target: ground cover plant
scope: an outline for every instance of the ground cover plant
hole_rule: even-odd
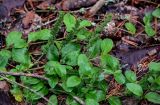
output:
[[[58,11],[57,16],[53,24],[48,27],[38,28],[27,33],[27,37],[23,37],[25,33],[17,30],[8,32],[5,38],[3,39],[2,48],[0,51],[0,81],[6,81],[9,86],[9,92],[13,99],[10,99],[15,103],[24,103],[36,105],[40,103],[46,105],[109,105],[130,105],[133,101],[134,105],[147,103],[148,104],[160,104],[160,61],[159,52],[160,48],[159,43],[159,28],[158,24],[160,20],[160,9],[158,5],[155,9],[144,14],[140,23],[142,27],[140,27],[129,18],[125,17],[124,21],[116,27],[111,26],[115,19],[115,14],[111,12],[105,14],[102,20],[97,23],[88,18],[79,17],[70,11]],[[129,39],[122,38],[122,42],[117,42],[113,36],[121,30],[130,35]],[[143,32],[143,36],[148,37],[142,42],[132,38],[137,36]],[[138,48],[138,46],[144,45],[146,42],[150,44],[153,39],[155,42],[151,48],[144,47]],[[108,36],[103,35],[104,31]],[[136,50],[132,47],[136,45]],[[140,52],[134,52],[138,49]],[[82,13],[83,9],[78,12]],[[46,9],[52,10],[52,8],[48,8]],[[123,29],[119,29],[120,25]],[[120,53],[114,52],[118,50]],[[139,62],[135,62],[137,58]],[[134,63],[134,67],[130,65]],[[145,49],[142,52],[141,49]]]

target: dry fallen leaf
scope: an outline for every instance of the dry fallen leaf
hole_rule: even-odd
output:
[[[47,8],[51,6],[51,0],[47,0],[49,1],[45,1],[38,5],[37,8],[44,10],[49,9]]]
[[[56,4],[56,8],[60,10],[71,10],[78,9],[83,7],[87,7],[92,5],[96,3],[98,1],[96,0],[62,0],[60,3]]]
[[[25,27],[25,29],[30,27],[31,23],[32,24],[35,17],[35,13],[31,11],[31,12],[26,13],[26,15],[23,19],[22,21],[23,27],[24,29]]]
[[[5,81],[0,81],[0,89],[4,91],[9,91],[9,86],[7,82]]]

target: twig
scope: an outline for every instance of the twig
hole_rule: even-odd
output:
[[[0,71],[0,74],[7,75],[18,76],[22,76],[31,77],[38,78],[43,80],[48,81],[48,78],[45,77],[40,75],[27,73],[22,73],[10,72],[6,72]]]
[[[76,96],[72,96],[74,100],[75,100],[82,105],[85,105],[85,102],[78,97]]]
[[[22,87],[27,89],[41,97],[46,101],[52,105],[54,104],[51,102],[45,97],[32,89],[17,82],[13,81],[9,79],[4,76],[0,75],[0,77],[4,79],[10,83],[13,84],[15,84]]]
[[[91,17],[95,15],[97,12],[106,2],[105,0],[99,0],[89,11],[89,13],[87,13],[87,16]]]
[[[0,77],[1,77],[6,80],[8,81],[12,81],[7,78],[1,75],[7,75],[18,76],[22,76],[31,77],[38,78],[43,80],[48,81],[48,78],[45,77],[40,75],[27,73],[18,73],[10,72],[6,72],[0,71]],[[72,96],[74,99],[82,105],[85,105],[84,101],[80,99],[80,98],[76,96]],[[34,94],[35,92],[36,91],[32,90],[30,88],[23,86],[23,85],[16,82],[16,84],[27,89],[28,89],[33,92],[34,91]],[[47,101],[48,99],[44,97],[41,97]],[[36,93],[38,96],[37,92]],[[13,82],[14,82],[14,81],[13,80]]]

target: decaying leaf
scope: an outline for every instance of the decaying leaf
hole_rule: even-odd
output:
[[[51,6],[51,0],[46,0],[48,1],[45,1],[41,3],[36,7],[43,10],[49,9],[47,8]]]
[[[92,5],[96,3],[98,0],[62,0],[60,3],[56,4],[56,8],[60,10],[71,10],[78,9],[83,7],[87,7]]]
[[[2,0],[2,4],[0,4],[0,19],[2,19],[7,17],[11,14],[10,13],[11,10],[17,8],[15,7],[19,7],[23,6],[23,5],[25,1],[26,0]]]

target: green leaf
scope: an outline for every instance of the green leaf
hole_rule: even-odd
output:
[[[153,16],[159,18],[160,18],[160,8],[156,8],[158,9],[155,9],[152,13]]]
[[[130,22],[126,22],[128,23],[125,23],[125,27],[131,34],[135,34],[136,32],[136,30],[135,25]]]
[[[49,101],[47,105],[59,105],[58,104],[57,96],[56,95],[52,95],[51,97],[50,95]],[[50,102],[50,103],[49,104],[49,102]],[[51,103],[52,103],[53,104],[51,104]]]
[[[151,62],[150,64],[149,62],[149,69],[150,71],[159,72],[160,70],[160,63],[155,62]]]
[[[26,42],[24,41],[26,40],[21,39],[22,35],[22,33],[21,32],[13,31],[14,32],[10,32],[7,37],[6,40],[7,47],[11,46],[12,44],[14,47],[15,48],[22,48],[27,46]]]
[[[35,85],[39,83],[41,81],[39,79],[33,78],[31,77],[21,76],[21,81],[25,84],[33,84],[31,85],[35,84]]]
[[[104,91],[100,90],[93,90],[95,91],[91,91],[86,94],[86,98],[89,99],[93,99],[97,101],[98,102],[105,100],[106,95]]]
[[[44,83],[42,82],[40,82],[36,84],[33,84],[31,88],[35,91],[39,91],[40,90],[44,87]]]
[[[143,19],[143,21],[145,25],[149,25],[150,27],[152,19],[153,18],[151,13],[147,13],[147,15],[146,13]]]
[[[76,66],[77,64],[79,53],[79,51],[75,51],[68,53],[63,59],[63,63],[66,63],[67,65]]]
[[[26,97],[27,100],[30,102],[31,101],[31,102],[35,100],[37,100],[43,97],[42,96],[44,96],[48,94],[48,89],[45,86],[41,90],[37,91],[38,94],[36,94],[28,90],[28,89],[24,89],[24,97]],[[39,95],[38,95],[39,94]]]
[[[67,92],[70,92],[74,89],[71,87],[67,87],[67,85],[66,80],[63,80],[62,85],[61,85],[63,89]]]
[[[72,76],[68,78],[66,83],[67,87],[74,87],[80,84],[81,83],[81,79],[79,77],[75,76]]]
[[[1,50],[0,53],[0,68],[5,68],[8,62],[8,61],[11,57],[11,52],[7,50]]]
[[[69,43],[65,45],[61,50],[62,56],[63,58],[69,54],[70,53],[74,51],[80,51],[80,45],[79,45],[75,43]]]
[[[105,74],[114,74],[114,71],[111,69],[107,67],[106,69],[103,69]]]
[[[18,86],[14,86],[12,90],[10,90],[12,95],[13,95],[16,101],[18,102],[22,102],[23,100],[23,94],[21,90]]]
[[[154,29],[153,31],[153,28],[149,25],[145,25],[145,31],[147,34],[147,35],[151,37],[155,35],[156,33]]]
[[[114,45],[112,40],[107,38],[102,41],[101,42],[101,49],[103,54],[106,54],[110,52]]]
[[[92,25],[90,21],[86,20],[84,20],[80,22],[79,28],[85,28],[83,27],[91,26]]]
[[[63,21],[66,26],[67,30],[67,32],[68,32],[72,31],[76,24],[76,18],[72,15],[69,13],[68,13],[64,15]]]
[[[48,60],[53,61],[58,61],[59,57],[59,53],[57,47],[53,44],[52,44],[49,46],[48,44],[43,46],[42,47],[43,52],[46,54]]]
[[[117,96],[113,96],[109,97],[108,101],[110,105],[122,105],[121,101],[120,100]]]
[[[73,98],[68,96],[66,100],[66,105],[79,105],[81,104],[77,104],[79,103],[73,99]]]
[[[83,40],[87,39],[91,34],[92,33],[87,30],[88,29],[83,28],[79,30],[77,34],[76,34],[78,39]]]
[[[133,71],[129,70],[128,69],[125,73],[125,75],[128,81],[131,82],[136,82],[137,77],[136,76],[136,75]]]
[[[138,96],[142,96],[143,95],[143,91],[141,86],[139,84],[133,83],[127,83],[126,85],[128,90],[129,90],[133,93]]]
[[[160,104],[160,95],[158,93],[154,92],[150,92],[146,94],[145,97],[147,100],[156,104]]]
[[[99,105],[99,104],[96,100],[92,99],[86,99],[85,101],[86,105]]]
[[[47,29],[45,29],[35,32],[33,32],[29,33],[28,38],[28,43],[32,41],[43,40],[49,40],[50,39],[52,35],[51,34],[51,30]]]
[[[78,65],[80,68],[79,69],[79,73],[81,76],[86,75],[90,75],[92,71],[91,65],[86,55],[84,54],[80,54],[78,58]]]
[[[54,65],[54,61],[50,61],[46,63],[45,66],[44,71],[47,73],[45,74],[51,75],[56,74],[56,73]]]
[[[66,68],[65,66],[60,64],[61,63],[55,62],[55,65],[54,63],[56,73],[62,78],[65,78],[67,73]]]
[[[158,76],[155,81],[160,87],[160,76]]]
[[[88,50],[88,54],[91,58],[95,57],[100,54],[101,49],[100,51],[101,47],[101,39],[97,39]]]
[[[59,62],[54,61],[50,61],[46,63],[48,64],[45,65],[45,70],[48,75],[58,74],[61,78],[65,78],[66,76],[66,67],[65,66],[60,64]]]
[[[101,55],[101,65],[104,67],[108,66],[108,67],[114,71],[118,69],[119,69],[119,60],[113,56],[111,55],[107,54],[105,55]]]
[[[117,82],[121,84],[124,84],[125,82],[125,78],[121,71],[122,70],[119,70],[114,73],[114,77]]]
[[[30,64],[31,62],[29,54],[27,48],[23,48],[19,49],[12,49],[12,56],[13,60],[19,63],[26,64]]]
[[[55,88],[55,87],[58,83],[58,78],[56,77],[49,77],[48,80],[49,78],[48,83],[49,84],[51,88]]]

